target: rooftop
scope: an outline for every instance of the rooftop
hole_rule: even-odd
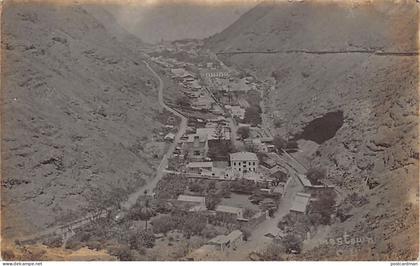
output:
[[[225,244],[229,242],[229,241],[233,241],[239,238],[243,235],[241,231],[239,230],[235,230],[230,233],[231,234],[225,235],[219,235],[208,241],[210,242],[207,243],[212,244]]]
[[[302,193],[297,193],[292,203],[292,206],[290,210],[293,211],[304,213],[305,212],[311,196],[310,194]]]
[[[205,204],[205,197],[197,196],[183,195],[179,195],[178,197],[178,201],[194,202],[201,203]]]
[[[215,211],[231,213],[236,214],[239,212],[240,212],[244,209],[240,208],[231,206],[223,205],[218,205],[217,207],[216,205]]]
[[[256,154],[255,153],[247,152],[238,152],[234,153],[231,153],[230,156],[230,160],[239,161],[258,161],[258,158]]]
[[[213,167],[213,162],[191,162],[187,164],[187,168],[209,168]]]

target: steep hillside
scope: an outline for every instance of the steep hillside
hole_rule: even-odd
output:
[[[156,43],[162,40],[169,41],[191,38],[204,38],[221,31],[238,18],[242,14],[255,5],[258,0],[244,0],[234,3],[218,4],[213,2],[199,1],[174,1],[159,0],[155,1],[138,1],[130,5],[124,5],[116,6],[108,10],[116,16],[118,22],[129,31],[149,43]]]
[[[95,6],[18,3],[8,0],[3,8],[2,23],[2,161],[2,236],[11,237],[37,232],[54,224],[79,218],[88,208],[107,200],[110,193],[126,194],[144,183],[144,179],[154,173],[154,160],[144,147],[151,138],[152,130],[163,125],[157,120],[158,112],[157,92],[153,87],[153,76],[143,63],[141,55],[133,51],[142,46],[141,41],[126,33],[112,23],[106,12]]]
[[[342,206],[350,218],[342,222],[337,221],[329,230],[329,237],[341,236],[345,232],[353,236],[371,235],[376,243],[356,259],[412,259],[418,256],[418,209],[419,205],[418,152],[418,51],[417,44],[418,6],[413,0],[397,4],[385,3],[364,3],[353,5],[326,3],[305,2],[276,4],[264,3],[251,10],[224,31],[208,39],[206,45],[215,51],[225,63],[254,74],[262,80],[274,80],[274,89],[267,89],[265,97],[266,114],[271,114],[268,120],[274,133],[285,136],[289,135],[317,142],[320,146],[316,152],[307,155],[312,166],[320,166],[327,169],[329,182],[335,184],[342,191],[341,200],[354,191],[369,200],[362,206]],[[329,249],[330,254],[325,250],[308,251],[308,258],[332,258],[339,259],[333,249]],[[330,113],[343,114],[333,119],[327,117]]]

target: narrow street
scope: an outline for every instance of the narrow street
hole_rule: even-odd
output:
[[[129,195],[127,200],[121,204],[122,209],[126,211],[132,207],[136,203],[137,199],[147,191],[149,194],[154,189],[159,181],[164,175],[164,171],[168,164],[168,160],[175,150],[176,147],[180,141],[181,137],[185,133],[187,125],[187,118],[182,115],[178,112],[165,104],[163,94],[164,82],[160,77],[146,61],[143,61],[146,66],[155,76],[159,80],[158,93],[158,97],[159,105],[165,109],[181,119],[180,127],[176,135],[174,141],[170,145],[167,151],[164,155],[156,171],[156,175],[144,186],[140,188],[135,192]]]

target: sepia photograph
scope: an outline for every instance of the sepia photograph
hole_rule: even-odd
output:
[[[61,265],[63,261],[119,264],[123,261],[200,262],[269,261],[310,264],[314,261],[363,263],[367,261],[395,265],[418,265],[419,257],[419,12],[420,0],[22,0],[1,0],[1,212],[1,265]]]

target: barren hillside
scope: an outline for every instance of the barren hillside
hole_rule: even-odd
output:
[[[322,166],[328,170],[328,182],[335,184],[343,191],[342,198],[353,192],[369,199],[361,205],[343,207],[349,216],[347,220],[333,224],[329,230],[329,237],[341,236],[345,232],[353,236],[371,235],[376,243],[356,259],[412,259],[418,256],[418,196],[418,93],[418,49],[417,45],[418,5],[413,0],[397,4],[385,3],[362,3],[358,4],[310,3],[306,1],[277,4],[267,2],[252,9],[224,31],[208,39],[207,46],[217,52],[223,52],[218,56],[227,63],[257,76],[262,80],[275,79],[275,88],[267,91],[265,102],[273,131],[284,136],[289,135],[316,142],[320,145],[317,151],[307,156],[311,166]],[[332,250],[307,251],[308,258],[342,259]],[[330,114],[343,114],[333,118]],[[328,126],[328,121],[336,124]]]
[[[140,40],[128,34],[112,22],[111,16],[97,6],[37,4],[8,2],[3,6],[2,25],[2,151],[2,236],[11,237],[37,232],[51,225],[79,218],[88,208],[107,200],[111,192],[125,195],[143,183],[145,178],[154,174],[154,160],[144,147],[150,141],[152,130],[163,125],[157,120],[158,114],[157,92],[153,87],[152,75],[142,62],[141,54],[135,52],[143,44]]]

